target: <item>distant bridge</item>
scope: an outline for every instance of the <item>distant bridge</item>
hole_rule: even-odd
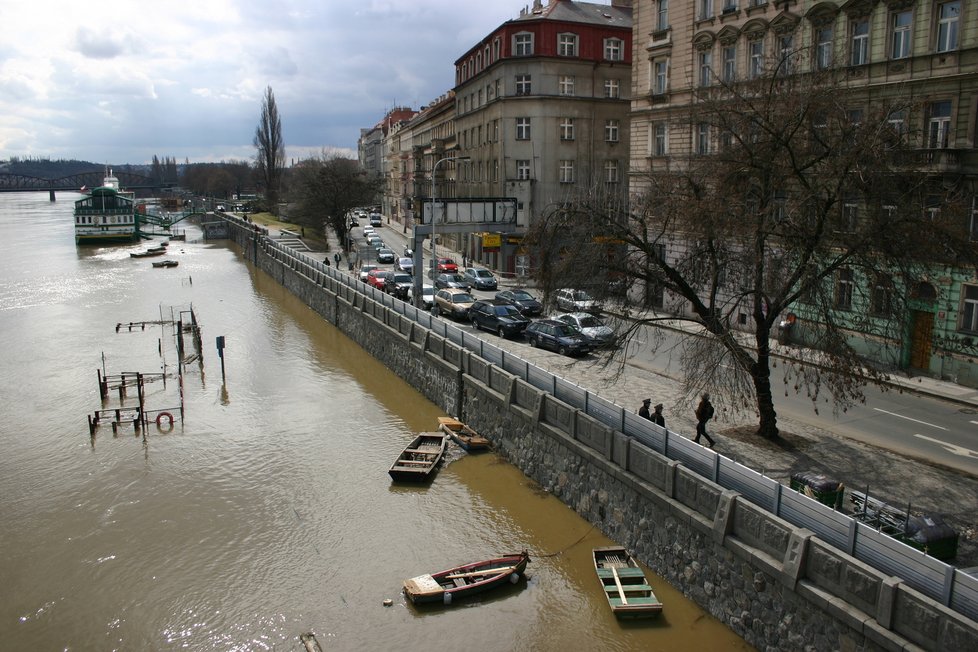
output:
[[[0,173],[0,192],[13,192],[64,191],[79,192],[83,188],[90,189],[104,185],[105,170],[100,170],[72,175],[54,179],[49,179],[17,174]],[[175,182],[164,182],[141,175],[123,171],[112,172],[119,180],[121,189],[134,191],[145,190],[157,190],[175,187]]]

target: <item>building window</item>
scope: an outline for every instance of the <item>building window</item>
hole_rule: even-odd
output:
[[[516,160],[517,172],[517,180],[530,180],[530,160]]]
[[[928,106],[928,120],[927,147],[941,149],[949,147],[949,140],[951,113],[951,101],[941,101],[932,103]]]
[[[972,242],[978,240],[978,195],[974,195],[972,198],[971,209],[969,223],[969,238]]]
[[[815,33],[816,46],[815,59],[816,69],[823,70],[829,69],[832,65],[833,55],[833,47],[834,31],[832,25],[825,25],[818,28]]]
[[[620,97],[620,81],[617,79],[606,79],[604,82],[604,94],[605,98],[616,99]]]
[[[493,121],[493,142],[499,142],[499,120],[497,119]]]
[[[657,123],[652,126],[651,133],[651,151],[654,156],[664,156],[668,153],[667,130],[666,123]]]
[[[784,35],[779,37],[778,42],[780,58],[779,67],[779,74],[784,75],[788,75],[794,73],[794,61],[795,55],[793,39],[793,35]]]
[[[662,95],[666,93],[668,86],[668,59],[656,60],[653,65],[653,94]]]
[[[610,61],[623,61],[624,42],[620,39],[614,38],[610,38],[604,40],[604,59]]]
[[[699,78],[699,87],[705,87],[710,86],[712,82],[712,52],[708,51],[703,51],[698,54]]]
[[[531,122],[529,117],[523,117],[519,118],[516,118],[516,140],[529,140],[531,135]]]
[[[891,131],[892,145],[897,145],[905,143],[908,132],[907,121],[907,110],[894,110],[887,117],[887,122]]]
[[[843,203],[840,227],[840,231],[844,233],[851,233],[855,232],[858,222],[859,217],[858,212],[858,204],[852,201]]]
[[[748,46],[749,68],[749,78],[754,79],[758,78],[763,74],[764,60],[764,45],[762,37],[750,41]]]
[[[723,81],[728,84],[736,82],[736,45],[723,46],[722,53]]]
[[[578,42],[577,35],[572,33],[563,33],[558,35],[557,51],[559,56],[574,57],[578,55],[577,46]]]
[[[710,153],[710,124],[703,122],[705,123],[698,123],[696,127],[696,153],[699,155],[705,155]]]
[[[705,20],[713,17],[714,12],[713,9],[713,0],[698,0],[697,5],[698,9],[697,20]]]
[[[615,143],[619,142],[620,121],[617,119],[610,119],[606,121],[605,128],[605,141],[611,143]]]
[[[575,139],[574,128],[574,118],[563,118],[559,124],[559,128],[560,140],[565,141],[571,141]]]
[[[855,66],[863,65],[869,63],[869,22],[868,18],[861,18],[851,22],[850,26],[851,38],[851,42],[850,65]]]
[[[604,164],[604,173],[605,182],[611,184],[619,182],[619,169],[618,162],[614,160],[607,160]]]
[[[911,53],[912,31],[912,11],[907,10],[894,13],[891,16],[891,22],[892,30],[891,37],[892,41],[890,55],[890,59],[900,59],[909,57]]]
[[[499,160],[495,159],[493,162],[492,181],[497,183],[499,179]]]
[[[870,314],[879,317],[890,317],[893,313],[893,301],[894,287],[891,279],[881,275],[875,277],[870,294]]]
[[[514,56],[528,56],[533,54],[533,34],[524,32],[522,33],[518,33],[513,36],[513,44]]]
[[[659,0],[657,8],[656,29],[659,31],[665,30],[669,28],[668,11],[668,0]]]
[[[957,49],[958,45],[958,36],[961,7],[961,1],[959,1],[941,3],[938,7],[938,24],[936,50],[938,52],[947,52]]]
[[[959,330],[974,333],[978,332],[978,286],[962,285],[962,296],[961,319]]]
[[[834,300],[835,309],[848,311],[852,309],[852,304],[854,285],[854,274],[852,270],[847,268],[842,268],[836,271],[836,278]]]
[[[575,92],[575,77],[573,76],[562,75],[559,78],[558,84],[559,88],[559,95],[573,96]]]
[[[516,95],[529,95],[531,92],[531,75],[525,74],[516,75]]]
[[[723,5],[723,13],[727,13],[732,12],[737,10],[737,0],[724,0]]]
[[[559,170],[559,183],[574,183],[574,160],[561,160]]]
[[[492,46],[493,50],[493,61],[500,59],[501,42],[501,38],[496,38],[493,42]]]

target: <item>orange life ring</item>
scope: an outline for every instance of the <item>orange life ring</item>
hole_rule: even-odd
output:
[[[156,418],[156,423],[158,427],[162,427],[162,421],[164,417],[167,419],[168,423],[167,425],[171,428],[173,427],[174,421],[172,414],[164,411],[159,413]]]

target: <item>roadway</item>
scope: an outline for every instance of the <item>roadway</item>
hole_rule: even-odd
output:
[[[852,406],[844,412],[834,413],[831,403],[819,402],[817,413],[811,399],[792,391],[784,392],[785,365],[779,363],[772,376],[777,411],[779,416],[917,459],[923,460],[978,477],[978,404],[968,405],[931,395],[922,395],[905,386],[912,383],[905,380],[902,385],[893,385],[887,391],[871,386],[865,388],[865,403]],[[682,375],[680,359],[683,339],[689,336],[677,329],[647,326],[639,330],[626,351],[626,366],[678,382]],[[381,237],[398,255],[405,248],[411,234],[401,233],[401,224],[392,224],[375,229]],[[529,347],[522,339],[500,341],[492,335],[484,335],[505,348],[517,350],[529,360],[557,355]],[[373,249],[366,244],[361,227],[354,229],[353,238],[363,262],[376,262]],[[455,253],[440,245],[436,253],[460,259]],[[477,298],[491,298],[496,292],[472,290]],[[423,269],[428,269],[430,250],[426,249]],[[468,323],[458,323],[462,329],[472,329]],[[513,285],[505,280],[502,285]],[[923,389],[925,379],[919,382]]]

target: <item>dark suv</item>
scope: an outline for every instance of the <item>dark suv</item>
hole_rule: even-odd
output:
[[[520,334],[529,326],[530,320],[526,318],[513,306],[507,304],[481,300],[475,302],[469,310],[468,317],[476,329],[485,329],[496,333],[501,337]]]
[[[592,350],[591,342],[584,334],[570,325],[560,321],[549,319],[545,319],[534,322],[528,326],[524,333],[531,347],[547,348],[563,355],[584,355]]]
[[[385,278],[384,289],[387,293],[392,295],[397,298],[406,299],[408,290],[413,284],[413,277],[409,274],[401,272],[395,272]]]

